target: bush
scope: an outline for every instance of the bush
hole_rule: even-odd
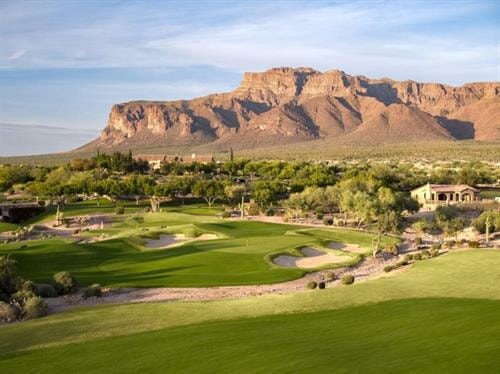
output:
[[[265,215],[268,216],[274,216],[275,214],[275,212],[273,208],[269,208],[265,210]]]
[[[227,211],[224,211],[221,215],[222,218],[230,218],[231,216],[231,212]]]
[[[349,274],[345,275],[344,275],[341,280],[342,284],[347,285],[353,284],[355,279],[355,277],[353,275]]]
[[[260,207],[258,205],[254,204],[248,207],[248,215],[252,216],[256,216],[260,215]]]
[[[321,220],[322,219],[324,218],[324,214],[321,212],[317,212],[316,214],[316,218]]]
[[[313,281],[309,281],[307,284],[307,288],[310,289],[315,289],[317,286],[317,282]]]
[[[124,206],[120,206],[122,205],[115,207],[115,212],[117,215],[121,215],[125,213],[125,209]]]
[[[0,322],[11,322],[16,320],[17,318],[16,314],[15,309],[12,305],[0,301]]]
[[[442,244],[447,248],[451,248],[450,249],[454,247],[456,245],[456,241],[452,240],[450,241],[448,241]]]
[[[439,249],[431,249],[430,252],[430,257],[435,257],[439,256]]]
[[[101,297],[102,295],[102,289],[100,284],[93,284],[85,289],[83,294],[83,298],[86,299],[90,297]]]
[[[37,288],[36,294],[41,297],[46,298],[50,298],[57,297],[57,293],[55,289],[52,285],[48,284],[39,284],[35,287]]]
[[[403,257],[404,261],[408,262],[412,260],[413,260],[413,255],[411,254],[407,254]]]
[[[29,290],[27,290],[19,289],[17,292],[11,295],[11,299],[16,302],[20,304],[23,304],[25,301],[26,300],[30,298],[36,297],[35,293]]]
[[[421,237],[415,237],[414,241],[415,245],[422,245],[423,243],[423,241]]]
[[[28,299],[26,301],[23,308],[23,319],[31,319],[40,317],[48,315],[48,306],[45,300],[40,297],[35,296]]]
[[[439,243],[435,243],[431,245],[431,250],[437,250],[441,249],[441,244]]]
[[[398,254],[398,248],[396,244],[389,244],[384,247],[383,252],[388,253],[395,255]]]
[[[426,259],[430,257],[430,254],[428,250],[424,250],[420,253],[421,255],[421,257],[422,259]]]
[[[460,242],[461,245],[463,245],[467,243],[468,242],[464,239],[461,239]]]
[[[68,272],[63,271],[58,273],[54,275],[54,288],[56,289],[57,293],[61,295],[65,294],[72,293],[76,290],[77,286],[77,282],[75,278]]]
[[[321,289],[325,289],[326,287],[326,283],[322,281],[323,282],[319,282],[318,284],[318,288]]]
[[[422,255],[419,253],[414,253],[413,255],[413,259],[416,261],[420,261],[422,259]]]
[[[387,265],[389,266],[385,266],[383,270],[387,273],[390,272],[396,268],[392,265]]]
[[[478,241],[468,241],[468,247],[473,248],[479,248],[479,246],[480,246]]]
[[[333,223],[333,219],[329,218],[324,218],[323,220],[323,224],[326,225],[331,226]]]

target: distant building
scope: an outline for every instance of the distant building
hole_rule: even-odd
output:
[[[178,162],[186,164],[196,162],[204,164],[214,162],[215,158],[211,155],[199,155],[192,153],[190,157],[183,157],[176,155],[140,154],[132,157],[137,160],[141,159],[142,160],[147,161],[152,169],[159,169],[163,163],[168,162]]]
[[[411,196],[417,200],[422,205],[432,205],[430,206],[454,204],[460,202],[480,201],[480,197],[479,190],[467,185],[449,185],[429,184],[429,183],[411,191]]]

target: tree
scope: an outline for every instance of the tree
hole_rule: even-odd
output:
[[[277,181],[273,180],[262,179],[256,181],[252,183],[251,187],[252,193],[253,198],[261,205],[263,205],[277,200],[279,195],[284,192],[283,188]]]
[[[224,184],[220,180],[212,179],[198,179],[195,183],[193,187],[193,193],[197,196],[203,198],[207,203],[210,210],[215,201],[224,197]]]
[[[230,184],[225,186],[224,191],[225,195],[227,198],[231,206],[234,207],[240,203],[246,192],[246,187],[243,185],[238,185]]]
[[[393,233],[398,232],[401,220],[400,216],[397,212],[390,210],[386,211],[378,210],[375,217],[376,221],[374,226],[376,234],[372,242],[372,254],[374,258],[380,249],[381,240],[383,236],[389,233]]]

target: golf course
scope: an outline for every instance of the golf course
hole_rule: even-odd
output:
[[[344,229],[332,229],[324,230],[290,225],[248,221],[225,220],[214,216],[215,209],[210,215],[202,215],[207,208],[195,204],[167,209],[163,212],[142,214],[138,221],[137,207],[126,208],[132,212],[121,215],[111,215],[112,224],[100,230],[81,233],[83,239],[95,237],[100,239],[92,242],[56,237],[28,241],[24,243],[16,242],[0,245],[0,255],[10,254],[18,263],[18,271],[21,276],[39,283],[48,283],[55,272],[70,271],[83,286],[95,283],[116,287],[199,287],[262,284],[282,282],[299,278],[312,269],[286,268],[273,264],[272,257],[285,253],[295,256],[303,256],[299,249],[305,246],[311,246],[336,255],[341,260],[333,264],[325,264],[326,267],[339,267],[357,263],[362,259],[362,254],[326,248],[329,242],[358,244],[369,254],[372,236],[368,233]],[[148,248],[145,243],[164,234],[181,234],[191,239],[172,248]],[[108,209],[106,205],[93,205],[93,211],[89,202],[67,206],[64,211],[68,214],[102,214]],[[41,224],[52,217],[48,214],[38,218],[35,223]],[[196,240],[207,234],[213,235],[214,240]],[[383,243],[395,243],[398,239],[386,237]]]
[[[3,326],[0,330],[0,370],[10,373],[53,373],[70,371],[78,360],[81,373],[113,372],[130,373],[164,368],[164,372],[302,372],[306,370],[320,370],[332,372],[496,372],[500,363],[500,349],[497,343],[500,338],[500,272],[500,252],[488,250],[472,250],[446,254],[417,264],[407,271],[395,275],[347,286],[287,295],[277,295],[209,302],[180,302],[135,304],[77,309],[37,320]]]

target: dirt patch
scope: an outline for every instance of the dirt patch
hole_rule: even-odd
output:
[[[368,250],[364,248],[362,248],[358,245],[354,244],[347,244],[335,242],[332,242],[327,245],[328,248],[336,250],[340,250],[352,253],[354,253],[358,254],[367,252]]]
[[[333,264],[340,263],[344,262],[350,259],[350,257],[321,251],[317,249],[310,247],[305,247],[300,250],[305,257],[300,257],[288,255],[282,255],[277,257],[273,259],[273,262],[278,265],[284,267],[310,268],[314,268],[329,264]]]

